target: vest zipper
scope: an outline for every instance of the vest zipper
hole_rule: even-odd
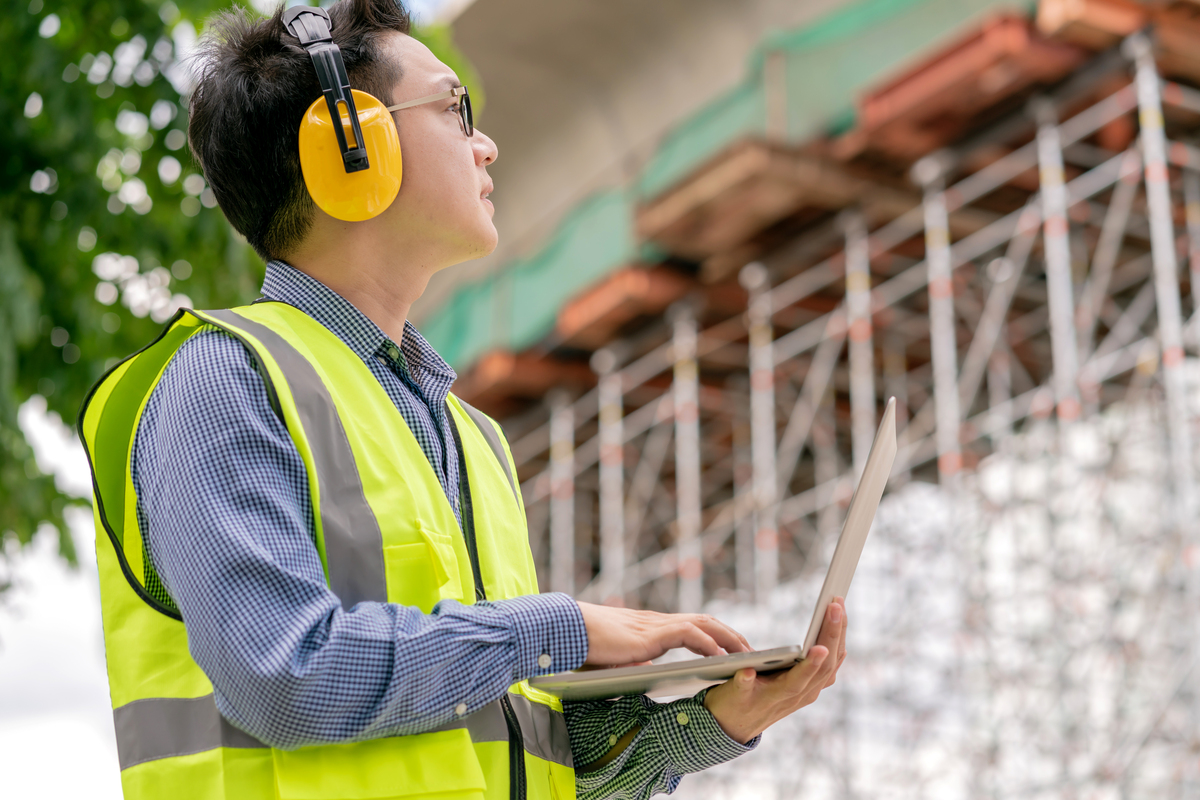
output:
[[[459,489],[461,526],[472,569],[476,601],[487,600],[480,568],[474,525],[473,506],[466,470],[465,456],[459,432],[448,403],[445,412],[459,461]]]
[[[523,738],[514,709],[506,693],[501,702],[504,712],[510,736],[509,758],[510,762],[510,800],[525,800],[527,793]]]
[[[465,542],[471,564],[477,601],[487,600],[480,568],[474,524],[473,504],[466,469],[465,455],[459,432],[448,403],[445,411],[459,460],[459,481],[460,511]],[[524,756],[524,744],[518,718],[506,692],[500,701],[504,714],[509,735],[510,789],[510,800],[527,800],[527,779]]]

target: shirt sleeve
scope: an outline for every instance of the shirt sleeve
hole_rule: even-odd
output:
[[[694,696],[661,705],[644,696],[630,696],[611,701],[580,701],[563,703],[575,763],[578,800],[645,800],[658,793],[672,793],[686,775],[726,762],[754,749],[762,738],[756,737],[744,745],[730,738],[703,704],[707,689]],[[598,770],[584,773],[581,768],[600,759],[627,733],[636,727],[641,729],[617,758]]]
[[[174,356],[147,404],[134,441],[133,476],[148,555],[186,623],[190,653],[212,682],[217,706],[231,722],[272,747],[286,748],[425,732],[453,720],[461,703],[470,713],[503,696],[511,684],[535,675],[578,668],[587,656],[587,633],[578,606],[565,594],[549,594],[467,605],[443,600],[428,615],[415,608],[380,602],[363,602],[346,611],[327,585],[313,534],[311,500],[303,462],[286,429],[271,408],[264,385],[242,344],[214,328],[195,334]],[[551,656],[548,670],[537,666],[541,655]]]

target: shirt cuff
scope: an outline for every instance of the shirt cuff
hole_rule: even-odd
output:
[[[646,726],[651,734],[658,740],[675,771],[681,774],[695,773],[734,759],[756,748],[761,739],[761,734],[744,745],[729,737],[703,703],[707,688],[694,697],[663,704],[654,709]]]
[[[583,665],[587,655],[588,645],[586,628],[578,605],[570,596],[562,593],[548,593],[520,597],[494,602],[494,606],[509,615],[516,634],[516,656],[514,668],[514,681],[521,681],[531,677],[573,670]]]

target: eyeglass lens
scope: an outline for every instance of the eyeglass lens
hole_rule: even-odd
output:
[[[473,122],[473,116],[469,93],[464,86],[464,90],[460,100],[459,113],[464,132],[469,137],[473,136],[474,129]]]

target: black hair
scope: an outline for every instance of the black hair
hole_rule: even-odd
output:
[[[283,4],[268,18],[260,18],[240,7],[214,16],[200,49],[198,81],[190,101],[189,140],[191,149],[228,220],[264,260],[284,257],[302,240],[311,227],[315,206],[303,181],[298,152],[298,131],[303,113],[322,93],[310,58],[283,25]],[[392,90],[401,75],[401,65],[386,57],[380,43],[389,32],[410,33],[410,16],[399,0],[340,0],[328,8],[334,44],[339,45],[352,87],[392,104]]]

